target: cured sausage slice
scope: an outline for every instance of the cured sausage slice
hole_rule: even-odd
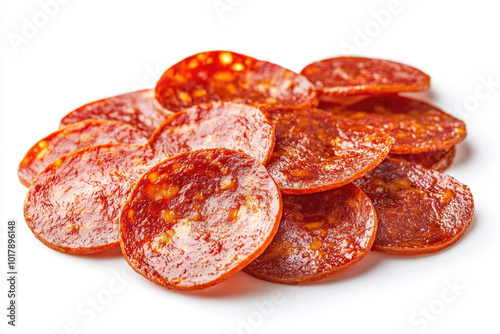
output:
[[[185,59],[169,68],[162,76],[156,86],[156,98],[163,107],[171,111],[176,112],[198,104],[217,101],[227,101],[241,103],[262,105],[315,107],[318,102],[317,93],[311,83],[303,76],[277,65],[240,54],[227,51],[210,51],[196,54]]]
[[[90,146],[61,157],[50,164],[36,177],[29,189],[24,206],[24,214],[27,224],[38,239],[51,248],[63,252],[77,254],[91,254],[119,246],[118,219],[121,208],[134,185],[143,173],[153,165],[164,159],[164,155],[144,146],[125,144],[107,144],[96,146]]]
[[[304,195],[283,195],[283,215],[276,235],[264,253],[246,267],[244,271],[258,278],[278,283],[295,284],[317,280],[321,279],[344,270],[361,260],[370,249],[375,238],[376,228],[376,218],[375,211],[368,197],[356,186],[351,183],[340,188],[324,192]]]
[[[392,140],[390,136],[376,129],[335,116],[327,112],[317,109],[278,108],[269,110],[269,114],[275,126],[276,139],[275,148],[271,159],[267,165],[269,172],[275,180],[283,193],[288,194],[302,194],[328,190],[342,186],[362,176],[379,164],[389,152]]]
[[[18,174],[20,180],[25,186],[29,187],[31,183],[39,172],[47,165],[63,155],[73,152],[84,147],[112,143],[120,143],[144,145],[148,145],[148,139],[138,129],[123,123],[111,121],[97,120],[89,120],[72,124],[62,128],[39,141],[29,150],[19,165]]]
[[[372,201],[376,211],[378,224],[376,238],[372,249],[378,251],[389,253],[406,255],[434,253],[450,246],[460,239],[471,224],[474,210],[474,203],[472,195],[468,187],[460,183],[450,176],[439,172],[427,169],[417,164],[400,160],[386,159],[383,163],[362,178],[354,181]]]
[[[61,127],[81,121],[85,120],[94,119],[117,121],[128,124],[135,127],[143,132],[149,138],[159,125],[172,113],[159,107],[154,99],[154,89],[145,89],[92,102],[80,107],[66,115],[61,121],[60,125]]]
[[[359,96],[345,97],[327,97],[321,99],[319,103],[317,108],[328,111],[334,110],[339,111],[348,107],[348,106],[363,100],[370,96],[364,95]]]
[[[248,105],[220,102],[216,102],[192,107],[173,115],[156,130],[151,139],[151,145],[155,150],[163,152],[169,156],[188,151],[206,148],[226,148],[241,151],[251,156],[261,163],[266,164],[270,158],[274,147],[275,137],[274,126],[260,109]]]
[[[187,290],[203,289],[214,285],[226,279],[247,265],[264,251],[277,231],[282,209],[281,198],[278,188],[263,166],[247,155],[236,151],[224,149],[209,149],[180,153],[155,166],[140,179],[123,208],[120,220],[121,243],[122,251],[129,264],[139,273],[154,282],[170,289]]]
[[[354,121],[375,127],[391,135],[395,139],[390,153],[399,154],[410,154],[441,150],[450,148],[466,138],[466,126],[462,121],[427,103],[396,95],[372,96],[339,111],[335,109],[330,111],[340,117],[346,117]]]
[[[390,93],[427,90],[430,85],[430,77],[421,71],[413,67],[403,64],[387,60],[356,57],[339,57],[322,60],[311,64],[305,67],[300,73],[305,76],[314,84],[321,93],[321,97],[326,96],[352,96],[356,95]]]
[[[429,169],[436,170],[442,172],[446,170],[452,163],[456,154],[456,150],[455,146],[447,149],[436,151],[427,152],[414,154],[389,154],[388,156],[389,158],[400,159],[419,164]]]

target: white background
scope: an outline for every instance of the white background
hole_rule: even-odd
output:
[[[0,220],[2,242],[0,254],[0,318],[2,333],[284,333],[498,333],[500,232],[499,203],[500,50],[498,36],[500,29],[499,9],[492,0],[459,1],[400,0],[394,12],[377,24],[374,14],[392,8],[391,1],[311,1],[221,0],[227,11],[219,15],[212,0],[194,1],[124,1],[70,0],[51,8],[52,16],[44,21],[42,1],[25,0],[21,1],[1,1],[1,71],[0,110],[1,176]],[[432,90],[419,96],[466,120],[469,136],[459,147],[455,164],[447,172],[470,187],[475,197],[476,213],[472,226],[463,239],[451,249],[432,256],[408,258],[371,253],[357,266],[328,280],[296,288],[264,282],[240,273],[216,287],[197,293],[182,293],[169,291],[150,282],[135,273],[118,253],[98,257],[70,256],[51,250],[35,239],[24,222],[22,208],[27,189],[17,181],[17,167],[26,152],[35,142],[58,128],[59,120],[72,109],[93,100],[153,85],[162,72],[172,64],[193,53],[216,49],[229,49],[274,62],[296,71],[310,62],[350,51],[341,48],[349,44],[356,48],[359,55],[391,59],[413,65],[432,75]],[[19,237],[18,327],[6,326],[6,265],[5,228],[8,218],[17,218]],[[26,32],[27,21],[38,25],[37,31]],[[97,299],[99,311],[90,311],[92,298]],[[457,284],[456,292],[447,286]],[[484,85],[490,79],[495,85]]]

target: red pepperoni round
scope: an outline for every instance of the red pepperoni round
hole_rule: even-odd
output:
[[[144,132],[149,138],[159,125],[172,113],[162,108],[156,102],[154,96],[154,90],[150,89],[146,89],[104,99],[89,103],[72,111],[61,120],[61,127],[85,120],[94,119],[117,121],[131,125]]]
[[[368,198],[359,188],[351,183],[340,188],[324,192],[304,195],[283,195],[283,214],[278,231],[273,240],[264,253],[245,268],[246,272],[258,278],[278,283],[295,284],[318,280],[339,272],[348,268],[363,258],[370,249],[375,238],[376,226],[376,218],[373,206]]]
[[[344,119],[336,117],[327,112],[317,109],[276,108],[268,111],[275,126],[276,139],[275,148],[271,159],[267,165],[269,172],[275,180],[283,193],[290,194],[302,194],[328,190],[342,186],[362,176],[379,164],[388,154],[392,141],[390,136],[376,129]]]
[[[396,254],[407,255],[433,253],[449,247],[463,236],[471,223],[474,210],[474,203],[472,195],[468,187],[460,183],[450,176],[439,172],[427,169],[417,164],[400,160],[386,159],[382,164],[362,178],[354,181],[372,201],[376,211],[378,224],[376,237],[372,250]]]
[[[195,106],[175,114],[166,121],[156,130],[151,139],[151,145],[155,150],[163,152],[169,156],[188,151],[206,148],[226,148],[241,151],[251,156],[261,163],[266,164],[270,158],[274,147],[275,137],[274,126],[260,109],[248,105],[220,102]]]
[[[103,145],[87,147],[59,158],[47,166],[35,179],[31,185],[25,201],[24,214],[27,224],[38,239],[48,246],[59,251],[76,254],[91,254],[119,246],[118,218],[121,208],[134,185],[141,175],[153,165],[164,159],[164,155],[144,146],[124,144],[107,144]]]
[[[145,174],[137,184],[121,212],[120,227],[122,252],[130,265],[139,273],[154,282],[170,289],[187,290],[203,289],[221,282],[246,266],[265,250],[275,234],[281,217],[282,204],[279,190],[263,166],[247,155],[236,151],[224,149],[208,149],[182,153],[172,157],[157,165]]]
[[[343,97],[322,97],[319,103],[317,108],[328,111],[334,110],[339,111],[351,105],[369,97],[370,96],[364,95],[359,96]]]
[[[314,107],[318,104],[317,94],[313,86],[305,77],[274,64],[229,51],[210,51],[196,54],[185,59],[169,68],[162,76],[156,86],[156,98],[164,108],[176,112],[190,107],[199,104],[217,101],[226,101],[264,106],[268,105]]]
[[[419,164],[429,169],[436,170],[442,172],[446,170],[452,163],[456,154],[456,150],[455,146],[447,149],[436,151],[427,152],[414,154],[389,154],[388,156],[389,158],[400,159]]]
[[[58,158],[64,155],[75,151],[84,147],[112,143],[120,143],[144,145],[148,145],[148,139],[138,129],[123,123],[111,121],[97,120],[88,120],[69,125],[53,133],[39,141],[29,150],[19,165],[18,174],[20,181],[28,188],[36,176],[44,167]]]
[[[426,90],[430,85],[430,76],[417,69],[407,65],[387,60],[355,57],[338,57],[323,60],[311,64],[305,67],[300,73],[305,76],[314,84],[323,96],[349,96],[371,94],[391,93]]]
[[[466,134],[466,127],[464,123],[434,106],[424,102],[396,95],[371,96],[342,110],[335,109],[330,111],[335,115],[348,118],[354,121],[375,127],[391,135],[394,140],[391,150],[393,154],[409,154],[448,149],[465,139]]]

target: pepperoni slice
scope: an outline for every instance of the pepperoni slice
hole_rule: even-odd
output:
[[[270,245],[263,254],[246,267],[244,271],[258,278],[278,283],[295,284],[317,280],[321,279],[344,270],[356,263],[364,257],[374,242],[376,229],[376,218],[375,211],[368,197],[356,186],[351,183],[340,188],[324,192],[304,195],[283,195],[283,214],[278,231]]]
[[[362,176],[379,164],[389,152],[392,140],[390,136],[377,129],[334,116],[327,112],[317,109],[276,108],[268,111],[275,126],[276,138],[275,148],[271,159],[267,165],[269,172],[275,180],[283,193],[290,194],[302,194],[328,190],[342,186]]]
[[[424,102],[396,95],[371,96],[342,110],[335,109],[329,111],[338,116],[345,117],[358,122],[378,128],[391,135],[395,139],[390,153],[399,154],[410,154],[441,150],[450,148],[466,138],[466,127],[464,123],[434,106]]]
[[[460,239],[471,224],[474,210],[474,203],[472,195],[468,187],[460,183],[450,176],[439,172],[427,169],[417,164],[400,160],[386,159],[382,164],[362,178],[354,181],[372,201],[376,211],[378,223],[376,238],[372,249],[381,252],[406,255],[433,253],[449,247]]]
[[[183,152],[206,148],[226,148],[241,151],[251,156],[265,165],[271,157],[275,141],[274,125],[268,119],[260,109],[248,105],[220,102],[216,102],[192,107],[173,115],[158,128],[151,138],[151,145],[155,150],[163,152],[170,156]]]
[[[81,121],[92,119],[110,120],[125,123],[135,127],[143,132],[149,138],[159,125],[172,113],[162,108],[156,102],[154,96],[154,90],[150,89],[146,89],[104,99],[89,103],[71,112],[62,119],[60,125],[61,127]]]
[[[305,77],[277,65],[232,52],[226,51],[210,51],[196,54],[185,59],[169,68],[162,76],[156,86],[156,98],[164,108],[176,112],[198,104],[217,101],[227,101],[265,106],[265,105],[315,107],[318,102],[317,93],[312,85]]]
[[[442,172],[446,170],[452,163],[456,154],[456,150],[455,146],[447,149],[436,151],[427,152],[414,154],[389,154],[388,156],[389,158],[400,159],[419,164],[427,168]]]
[[[121,213],[120,227],[122,252],[130,265],[139,273],[154,282],[170,289],[187,290],[203,289],[214,285],[226,279],[247,265],[264,251],[277,231],[282,209],[281,197],[277,187],[263,165],[243,153],[225,149],[208,149],[182,153],[168,159],[154,167],[144,175],[135,187]]]
[[[51,248],[63,252],[77,254],[91,254],[119,246],[118,219],[121,208],[136,182],[145,171],[166,157],[145,146],[124,144],[107,144],[103,145],[87,147],[59,158],[47,166],[35,179],[31,185],[25,201],[24,214],[27,224],[38,239]]]
[[[369,97],[370,96],[364,95],[359,96],[343,97],[322,97],[319,103],[317,108],[320,109],[329,111],[334,110],[339,111],[351,105]]]
[[[20,181],[28,188],[36,176],[44,167],[58,158],[64,155],[75,151],[84,147],[112,143],[120,143],[144,145],[148,145],[148,139],[138,129],[123,123],[111,121],[97,120],[88,120],[69,125],[53,133],[36,143],[27,153],[19,165],[18,174]]]
[[[356,57],[338,57],[323,60],[311,64],[305,67],[300,73],[305,76],[315,85],[321,94],[321,99],[324,96],[350,96],[368,94],[395,93],[400,92],[419,91],[428,89],[430,85],[430,76],[417,69],[407,65],[387,60]]]

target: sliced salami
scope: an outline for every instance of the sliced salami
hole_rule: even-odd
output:
[[[376,211],[378,224],[376,237],[372,250],[396,254],[407,255],[433,253],[445,249],[459,240],[465,233],[471,223],[474,211],[474,203],[472,195],[468,187],[460,183],[450,176],[439,172],[427,169],[420,165],[402,160],[386,159],[382,164],[362,178],[353,182],[371,199]]]
[[[448,149],[466,138],[466,126],[462,121],[446,113],[433,105],[420,101],[396,95],[371,96],[342,110],[335,109],[330,111],[335,115],[348,118],[354,121],[378,128],[391,135],[394,140],[391,150],[393,154],[411,154]]]
[[[423,72],[413,67],[393,61],[378,59],[355,57],[339,57],[322,60],[311,64],[305,67],[300,73],[306,76],[317,88],[321,94],[321,98],[331,96],[353,96],[358,95],[405,92],[412,91],[419,91],[428,89],[430,85],[430,77]]]
[[[147,89],[107,98],[89,103],[76,109],[65,116],[61,121],[60,125],[61,127],[85,120],[94,119],[117,121],[131,125],[142,131],[149,138],[159,125],[172,113],[159,106],[154,97],[154,90]]]
[[[172,157],[155,166],[140,179],[123,208],[120,220],[121,243],[122,251],[129,264],[139,273],[148,279],[169,289],[194,290],[207,288],[223,281],[247,265],[264,251],[277,231],[282,209],[281,197],[277,187],[263,165],[247,155],[236,151],[224,149],[208,149],[182,153]]]
[[[388,154],[392,140],[390,136],[376,129],[335,116],[327,112],[317,109],[276,108],[269,111],[269,115],[275,126],[276,139],[275,148],[267,167],[283,193],[288,194],[301,194],[318,192],[340,187],[365,174],[377,166]]]
[[[370,200],[359,188],[351,183],[340,188],[324,192],[304,195],[283,195],[283,213],[277,234],[265,252],[245,268],[246,272],[258,278],[278,283],[295,284],[318,280],[342,271],[348,268],[363,258],[370,249],[375,238],[376,228],[376,215]]]
[[[24,214],[27,224],[38,239],[51,248],[63,252],[77,254],[88,254],[95,253],[119,246],[118,217],[122,206],[140,176],[152,166],[164,159],[164,155],[144,146],[124,144],[108,144],[96,146],[90,146],[61,157],[50,164],[37,176],[29,188],[24,207]]]
[[[195,54],[170,67],[162,76],[156,86],[156,98],[163,107],[171,111],[176,112],[198,104],[220,101],[225,101],[257,105],[263,107],[268,105],[279,106],[290,106],[315,107],[318,102],[317,93],[311,83],[303,76],[286,69],[278,65],[233,52],[225,51],[212,51]]]
[[[18,174],[20,181],[28,188],[36,176],[45,166],[62,156],[87,146],[100,145],[110,143],[118,143],[148,145],[148,140],[142,132],[135,128],[126,124],[112,121],[96,120],[89,120],[76,123],[66,126],[37,142],[27,153],[19,165]]]
[[[266,164],[270,158],[274,147],[275,139],[274,126],[260,109],[247,105],[223,102],[215,102],[192,107],[175,114],[168,119],[156,130],[151,139],[151,145],[155,150],[163,152],[169,156],[188,151],[206,148],[226,148],[241,151],[251,156],[261,163]]]
[[[388,156],[389,158],[400,159],[419,164],[429,169],[436,170],[442,172],[449,168],[453,162],[456,154],[456,150],[455,146],[447,149],[435,151],[413,154],[389,154]]]

